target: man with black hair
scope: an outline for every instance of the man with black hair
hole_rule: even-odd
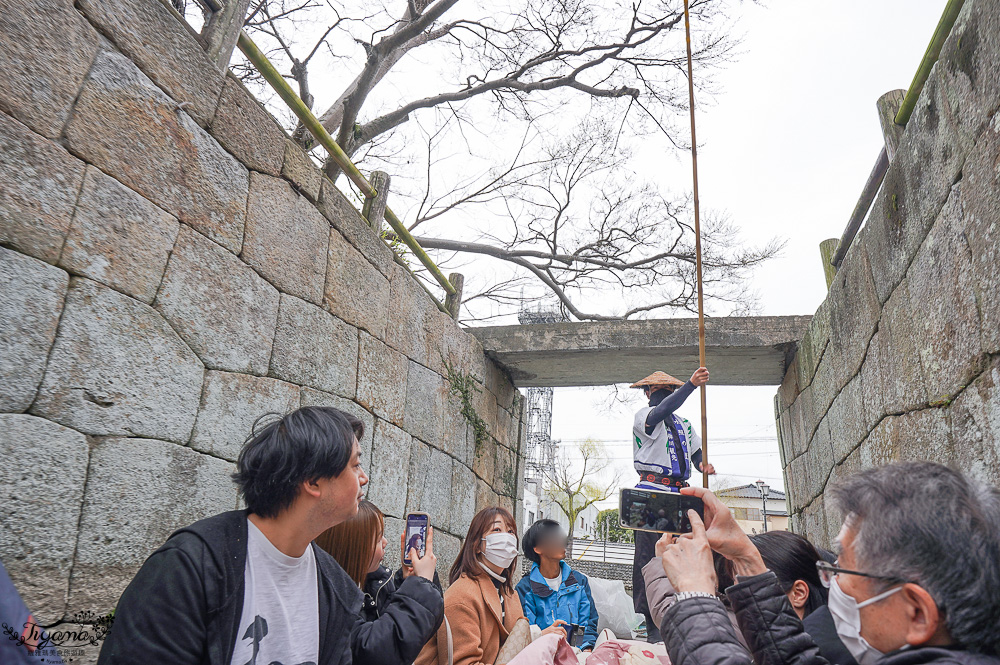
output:
[[[593,649],[597,638],[598,613],[592,596],[588,579],[585,575],[573,569],[565,562],[567,539],[558,522],[550,519],[542,519],[535,522],[524,535],[522,544],[525,557],[533,563],[530,573],[521,579],[516,587],[527,622],[543,629],[561,622],[572,645],[586,651]]]
[[[118,602],[113,626],[99,656],[99,665],[139,664],[284,665],[323,665],[351,662],[350,630],[361,608],[362,593],[334,559],[311,542],[322,532],[356,514],[368,479],[361,465],[358,441],[365,429],[359,419],[331,407],[303,407],[254,431],[242,448],[233,477],[248,508],[219,514],[178,530],[146,560]]]

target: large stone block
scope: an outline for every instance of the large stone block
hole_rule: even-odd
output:
[[[460,537],[441,531],[435,531],[434,538],[434,548],[437,559],[437,565],[436,570],[443,588],[447,589],[449,585],[449,573],[451,567],[460,554],[463,540],[466,534],[462,533]]]
[[[476,477],[468,467],[458,462],[454,462],[452,475],[451,494],[451,500],[449,510],[451,521],[450,525],[452,533],[461,534],[466,533],[475,514],[476,486]]]
[[[475,474],[481,478],[488,481],[492,481],[495,477],[497,452],[495,443],[488,437],[483,437],[474,443],[474,451],[471,462],[471,467]]]
[[[404,416],[404,427],[417,438],[433,443],[436,447],[441,447],[439,443],[446,411],[449,407],[448,385],[442,377],[419,363],[410,361],[407,378],[407,392]]]
[[[831,312],[831,335],[829,347],[833,349],[837,361],[833,368],[836,380],[835,389],[841,389],[859,370],[870,340],[875,331],[879,317],[881,306],[876,294],[868,257],[864,250],[867,236],[866,230],[862,229],[855,242],[858,246],[849,251],[830,290]]]
[[[0,113],[0,183],[0,243],[50,263],[56,263],[63,245],[83,179],[85,164],[71,155],[58,144],[44,139],[7,115]]]
[[[250,194],[247,209],[247,226],[242,258],[280,290],[318,305],[322,302],[330,233],[330,225],[309,201],[294,191],[290,184],[283,180],[258,173],[251,173]]]
[[[235,470],[234,465],[175,444],[151,439],[108,438],[100,442],[92,451],[75,558],[70,584],[69,607],[78,612],[92,611],[102,615],[113,609],[123,591],[145,559],[162,544],[173,531],[205,517],[236,508],[238,495],[229,475]]]
[[[480,478],[477,478],[475,509],[477,513],[487,507],[494,507],[500,505],[500,498],[490,485]]]
[[[811,319],[805,335],[799,344],[796,356],[798,374],[797,381],[800,390],[811,384],[829,343],[832,325],[831,316],[831,298],[825,298]]]
[[[308,155],[293,140],[285,140],[284,157],[281,169],[281,175],[292,183],[299,193],[304,194],[311,202],[317,202],[319,198],[323,177],[322,173]]]
[[[451,516],[448,508],[451,504],[453,467],[453,460],[445,454],[421,441],[414,439],[411,448],[407,488],[406,511],[423,511],[429,513],[432,525],[447,531],[451,530]]]
[[[955,189],[915,257],[906,276],[912,316],[911,331],[925,375],[933,380],[927,382],[928,397],[931,403],[950,399],[980,371],[981,327],[975,296],[971,251],[958,228],[960,213],[960,184]]]
[[[270,375],[292,382],[350,398],[356,395],[358,356],[358,331],[320,308],[296,297],[281,293],[278,320],[270,365]]]
[[[88,434],[99,435],[127,435],[162,439],[186,443],[193,427],[201,390],[204,366],[154,309],[88,280],[72,278],[64,310],[45,374],[32,412]]]
[[[878,267],[874,274],[876,292],[880,302],[884,302],[902,279],[912,259],[945,202],[954,183],[960,178],[965,158],[972,145],[962,137],[956,126],[956,120],[949,106],[943,99],[939,76],[931,75],[925,84],[902,139],[866,221],[867,235],[865,245],[871,264]]]
[[[152,302],[162,279],[170,253],[178,234],[179,226],[177,220],[147,200],[95,168],[88,166],[76,211],[58,264],[72,273],[82,275],[130,295],[148,304]]]
[[[87,18],[125,54],[138,65],[141,70],[178,103],[187,102],[186,111],[203,126],[207,126],[213,115],[222,90],[224,77],[221,72],[209,58],[193,32],[184,21],[180,21],[166,8],[165,3],[146,0],[117,0],[110,2],[99,0],[80,0],[77,4]]]
[[[209,368],[263,375],[267,373],[278,313],[279,295],[277,290],[232,254],[189,228],[182,227],[154,305]]]
[[[831,438],[832,420],[828,417],[821,422],[814,435],[808,450],[804,455],[806,477],[805,500],[810,501],[814,498],[821,495],[825,488],[834,465],[834,456]]]
[[[298,408],[300,401],[300,390],[298,386],[278,380],[227,372],[207,371],[200,406],[190,444],[192,448],[235,462],[243,444],[252,432],[254,424],[260,417],[270,413],[284,415]]]
[[[173,100],[169,98],[127,59],[117,53],[103,52],[98,55],[66,129],[67,146],[73,152],[233,252],[239,252],[242,243],[248,186],[248,170],[230,155]],[[150,7],[159,3],[141,2]],[[119,3],[100,3],[109,7]]]
[[[951,117],[955,120],[957,129],[966,141],[976,140],[1000,106],[1000,72],[995,65],[1000,56],[1000,10],[993,1],[966,2],[942,48],[934,73],[941,83],[944,97],[948,103]]]
[[[0,50],[0,110],[14,116],[40,134],[53,139],[58,138],[99,46],[99,34],[78,14],[70,0],[53,0],[42,3],[20,0],[4,2],[0,18],[0,32],[4,37],[4,48]]]
[[[281,174],[286,138],[285,132],[275,119],[254,97],[234,75],[228,74],[209,130],[221,145],[249,169],[276,176]]]
[[[819,429],[817,434],[827,426],[833,442],[833,459],[839,461],[845,458],[868,434],[869,426],[866,416],[869,400],[876,399],[863,385],[860,377],[855,377],[843,389],[835,400]]]
[[[510,409],[518,391],[513,385],[507,372],[501,366],[494,362],[490,362],[487,366],[487,373],[485,385],[488,391],[492,393],[501,408]],[[454,326],[454,321],[450,323]]]
[[[518,457],[516,453],[502,446],[491,439],[491,443],[495,450],[496,460],[494,475],[489,481],[498,494],[516,499],[518,487]]]
[[[0,357],[0,383],[4,384],[0,396],[0,412],[21,412],[26,410],[34,399],[44,372],[49,351],[53,343],[69,280],[65,272],[31,257],[0,247],[0,348],[4,349]]]
[[[26,604],[42,624],[61,619],[66,608],[66,598],[86,475],[89,450],[85,437],[79,433],[41,418],[25,415],[0,415],[0,452],[8,462],[0,467],[0,483],[5,489],[4,511],[0,511],[0,558]]]
[[[364,433],[359,443],[363,467],[366,471],[370,471],[372,463],[372,455],[375,426],[375,417],[361,406],[353,401],[325,392],[308,388],[301,388],[301,406],[330,406],[350,414],[361,420],[364,425]]]
[[[886,417],[872,433],[860,448],[860,462],[863,469],[883,465],[895,461],[907,461],[912,460],[933,461],[948,464],[955,458],[952,448],[952,434],[945,409],[930,408],[910,412],[900,415]]]
[[[392,251],[361,215],[357,207],[347,200],[330,179],[323,178],[318,204],[318,208],[334,228],[341,232],[350,243],[356,248],[387,278],[391,279],[396,268]]]
[[[995,486],[1000,484],[1000,360],[994,360],[992,366],[966,388],[950,408],[951,441],[959,448],[954,451],[954,459],[960,463],[963,470]]]
[[[826,516],[824,508],[824,499],[821,497],[815,500],[803,509],[800,516],[801,531],[799,533],[812,542],[823,546],[828,531],[826,521]]]
[[[905,281],[893,293],[884,305],[877,334],[873,338],[861,371],[861,376],[864,387],[864,406],[870,429],[885,415],[901,413],[925,405],[928,401],[925,378],[914,342],[914,327],[917,323],[910,309],[910,297]]]
[[[433,312],[437,311],[436,307],[406,270],[394,265],[390,286],[389,315],[386,328],[385,342],[408,357],[426,367],[435,367],[441,365],[442,328],[434,323]]]
[[[398,425],[402,425],[405,411],[409,362],[406,357],[364,332],[359,332],[359,364],[357,394],[358,402],[375,412],[378,416]]]
[[[366,489],[366,496],[386,514],[399,518],[404,517],[407,509],[407,490],[411,451],[413,444],[411,436],[401,429],[382,420],[376,420],[373,445],[369,472],[370,482]],[[439,507],[443,504],[435,504],[426,508]]]
[[[963,219],[961,223],[970,248],[972,265],[971,274],[977,307],[981,317],[982,345],[984,352],[994,354],[1000,353],[1000,298],[996,298],[1000,290],[1000,270],[996,270],[1000,262],[1000,171],[996,168],[1000,160],[1000,115],[997,115],[979,138],[975,148],[964,164],[960,208]]]
[[[378,270],[335,229],[330,232],[328,259],[323,302],[325,308],[349,323],[365,329],[375,337],[384,338],[388,313],[390,289],[389,282]]]

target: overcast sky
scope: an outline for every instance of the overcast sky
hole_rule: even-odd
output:
[[[788,240],[783,255],[758,270],[755,277],[762,315],[812,314],[827,293],[817,247],[823,239],[840,236],[883,143],[874,103],[882,93],[909,85],[945,4],[943,0],[769,0],[766,6],[745,5],[739,26],[744,32],[743,55],[716,76],[721,90],[713,106],[697,112],[701,206],[726,210],[741,227],[746,238],[760,242],[776,235]],[[777,487],[783,487],[773,416],[774,387],[710,387],[708,397],[710,456],[725,484],[748,483],[760,478]],[[554,403],[553,435],[571,449],[574,441],[590,436],[607,441],[624,477],[632,481],[629,436],[634,408],[606,409],[607,389],[557,389]],[[661,169],[663,179],[690,184],[690,161],[683,155],[662,166],[652,153],[671,154],[652,145],[647,169]],[[697,392],[679,412],[701,427]],[[695,368],[653,367],[686,379]]]

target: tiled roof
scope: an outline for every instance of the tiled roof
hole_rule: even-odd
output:
[[[761,498],[760,492],[755,484],[748,484],[719,490],[714,493],[720,496],[742,498]],[[786,500],[786,494],[772,487],[769,489],[767,498],[770,500]]]

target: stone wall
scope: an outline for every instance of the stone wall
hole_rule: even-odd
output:
[[[935,460],[1000,484],[1000,208],[1000,69],[1000,3],[996,0],[968,0],[925,86],[864,227],[852,245],[826,299],[815,314],[775,400],[779,438],[793,529],[827,547],[838,533],[842,518],[824,500],[824,490],[839,478],[861,469],[895,460]]]
[[[626,590],[631,595],[632,589],[632,572],[633,568],[631,564],[616,563],[600,561],[578,560],[567,560],[567,562],[573,569],[578,570],[588,577],[610,580],[622,580]],[[528,575],[532,569],[533,563],[525,557],[521,555],[521,575]]]
[[[364,420],[363,460],[371,478],[368,495],[388,516],[388,537],[395,543],[406,510],[427,510],[437,530],[435,544],[444,576],[478,507],[500,503],[519,515],[521,400],[505,373],[485,358],[480,344],[438,309],[344,197],[235,78],[214,69],[191,31],[158,0],[11,0],[0,24],[0,206],[0,449],[6,462],[0,468],[5,500],[0,519],[0,558],[29,606],[43,624],[110,610],[141,562],[178,526],[239,505],[230,474],[239,449],[257,416],[312,405],[333,405]],[[477,379],[471,399],[487,430],[478,440],[449,384],[449,370]]]

